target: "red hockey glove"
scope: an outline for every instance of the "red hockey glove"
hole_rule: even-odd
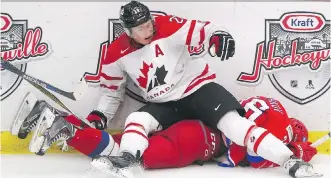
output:
[[[106,128],[107,124],[107,119],[105,115],[99,111],[95,110],[88,115],[86,119],[94,125],[96,129],[103,130]],[[79,119],[77,118],[73,115],[69,115],[64,119],[66,120],[72,124],[77,126],[85,128],[89,127],[89,126]]]
[[[234,56],[235,52],[235,42],[232,36],[228,33],[224,31],[215,31],[211,37],[210,37],[208,53],[213,57],[215,57],[216,56],[221,58],[221,61],[224,61],[224,59],[228,60],[227,59]]]
[[[317,154],[317,152],[316,148],[310,146],[311,144],[311,142],[292,142],[294,143],[290,143],[288,146],[294,154],[296,157],[300,158],[306,162],[309,162],[313,157],[313,156]]]

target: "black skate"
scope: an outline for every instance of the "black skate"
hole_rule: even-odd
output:
[[[137,157],[139,158],[140,157],[139,152],[136,156],[136,157],[132,155],[133,154],[127,152],[123,152],[121,156],[110,156],[108,157],[109,159],[112,163],[114,167],[120,168],[124,168],[129,167],[136,164],[139,164],[139,159],[137,159]]]
[[[64,114],[67,114],[54,108],[49,105],[46,101],[42,100],[38,100],[32,93],[28,93],[24,99],[14,120],[11,130],[12,135],[16,135],[21,139],[25,139],[28,135],[36,126],[42,112],[47,106],[53,113],[66,115]]]
[[[39,118],[41,112],[45,105],[44,103],[38,101],[37,97],[31,93],[28,93],[24,98],[18,110],[11,128],[11,133],[12,135],[16,135],[21,139],[25,139],[30,131],[34,128],[38,118]]]
[[[59,143],[59,142],[64,145],[63,146],[62,150],[67,149],[67,146],[66,141],[74,136],[76,130],[73,125],[66,121],[63,117],[63,115],[58,114],[54,114],[54,112],[52,112],[50,108],[46,107],[41,114],[40,118],[37,125],[29,146],[30,151],[35,153],[38,155],[44,155],[51,145],[56,142]]]
[[[102,171],[119,177],[126,178],[133,177],[133,174],[137,175],[138,173],[143,171],[143,169],[140,164],[140,153],[138,150],[136,157],[131,154],[132,153],[124,152],[120,155],[122,156],[98,156],[93,159],[91,164],[96,168]]]
[[[37,101],[35,105],[29,114],[23,121],[18,133],[18,138],[23,139],[25,139],[30,132],[34,129],[38,121],[42,111],[47,105],[48,104],[44,101]]]
[[[286,171],[291,177],[296,178],[312,178],[321,177],[324,175],[317,172],[310,163],[305,162],[301,159],[291,156],[290,159],[289,159],[285,162],[284,167]]]

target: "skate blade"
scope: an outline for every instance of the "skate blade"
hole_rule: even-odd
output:
[[[94,168],[101,172],[106,174],[111,175],[117,178],[134,178],[133,174],[130,170],[126,169],[122,169],[114,167],[112,164],[107,164],[97,161],[92,161],[91,163]]]
[[[111,168],[113,169],[99,169],[99,171],[100,171],[107,174],[114,176],[118,178],[134,178],[133,173],[131,172],[127,169]]]
[[[32,152],[36,153],[39,152],[44,142],[45,138],[43,135],[47,129],[49,129],[52,125],[54,121],[55,117],[55,116],[51,111],[50,109],[46,107],[42,112],[40,116],[40,118],[37,124],[31,140],[29,146],[29,151]]]
[[[324,175],[321,173],[319,173],[315,171],[305,174],[299,175],[294,176],[297,178],[316,178],[321,177]]]
[[[323,177],[323,174],[319,173],[314,173],[313,175],[305,176],[300,176],[296,178],[316,178]]]
[[[22,102],[16,115],[13,123],[11,129],[11,134],[14,135],[18,135],[20,128],[22,124],[26,117],[27,117],[34,107],[38,100],[36,96],[33,94],[29,92],[25,97]]]

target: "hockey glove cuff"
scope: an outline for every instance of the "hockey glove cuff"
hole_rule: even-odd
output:
[[[103,130],[106,128],[107,124],[107,119],[105,115],[99,111],[95,110],[88,115],[86,119],[95,126],[96,129]],[[84,122],[73,115],[69,115],[64,118],[64,119],[70,123],[78,127],[88,128],[89,126],[86,124]]]
[[[102,130],[106,129],[107,125],[107,118],[102,112],[95,110],[93,110],[87,117],[86,119],[92,123],[93,125],[94,123],[95,128],[101,130]]]

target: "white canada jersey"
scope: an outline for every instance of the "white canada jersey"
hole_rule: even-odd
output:
[[[105,59],[102,65],[102,74],[100,79],[102,91],[102,97],[97,109],[105,113],[115,113],[117,108],[114,98],[123,98],[127,76],[130,77],[133,81],[142,91],[142,95],[145,100],[152,102],[159,103],[178,100],[192,93],[205,84],[215,81],[216,75],[210,68],[206,61],[202,59],[192,59],[187,49],[187,46],[197,46],[208,41],[213,32],[217,30],[222,30],[220,26],[216,26],[208,22],[204,22],[196,20],[189,20],[173,16],[160,16],[155,18],[155,27],[156,31],[151,43],[139,49],[133,47],[130,43],[130,38],[125,34],[122,35],[108,46]],[[108,105],[112,103],[113,107]]]

